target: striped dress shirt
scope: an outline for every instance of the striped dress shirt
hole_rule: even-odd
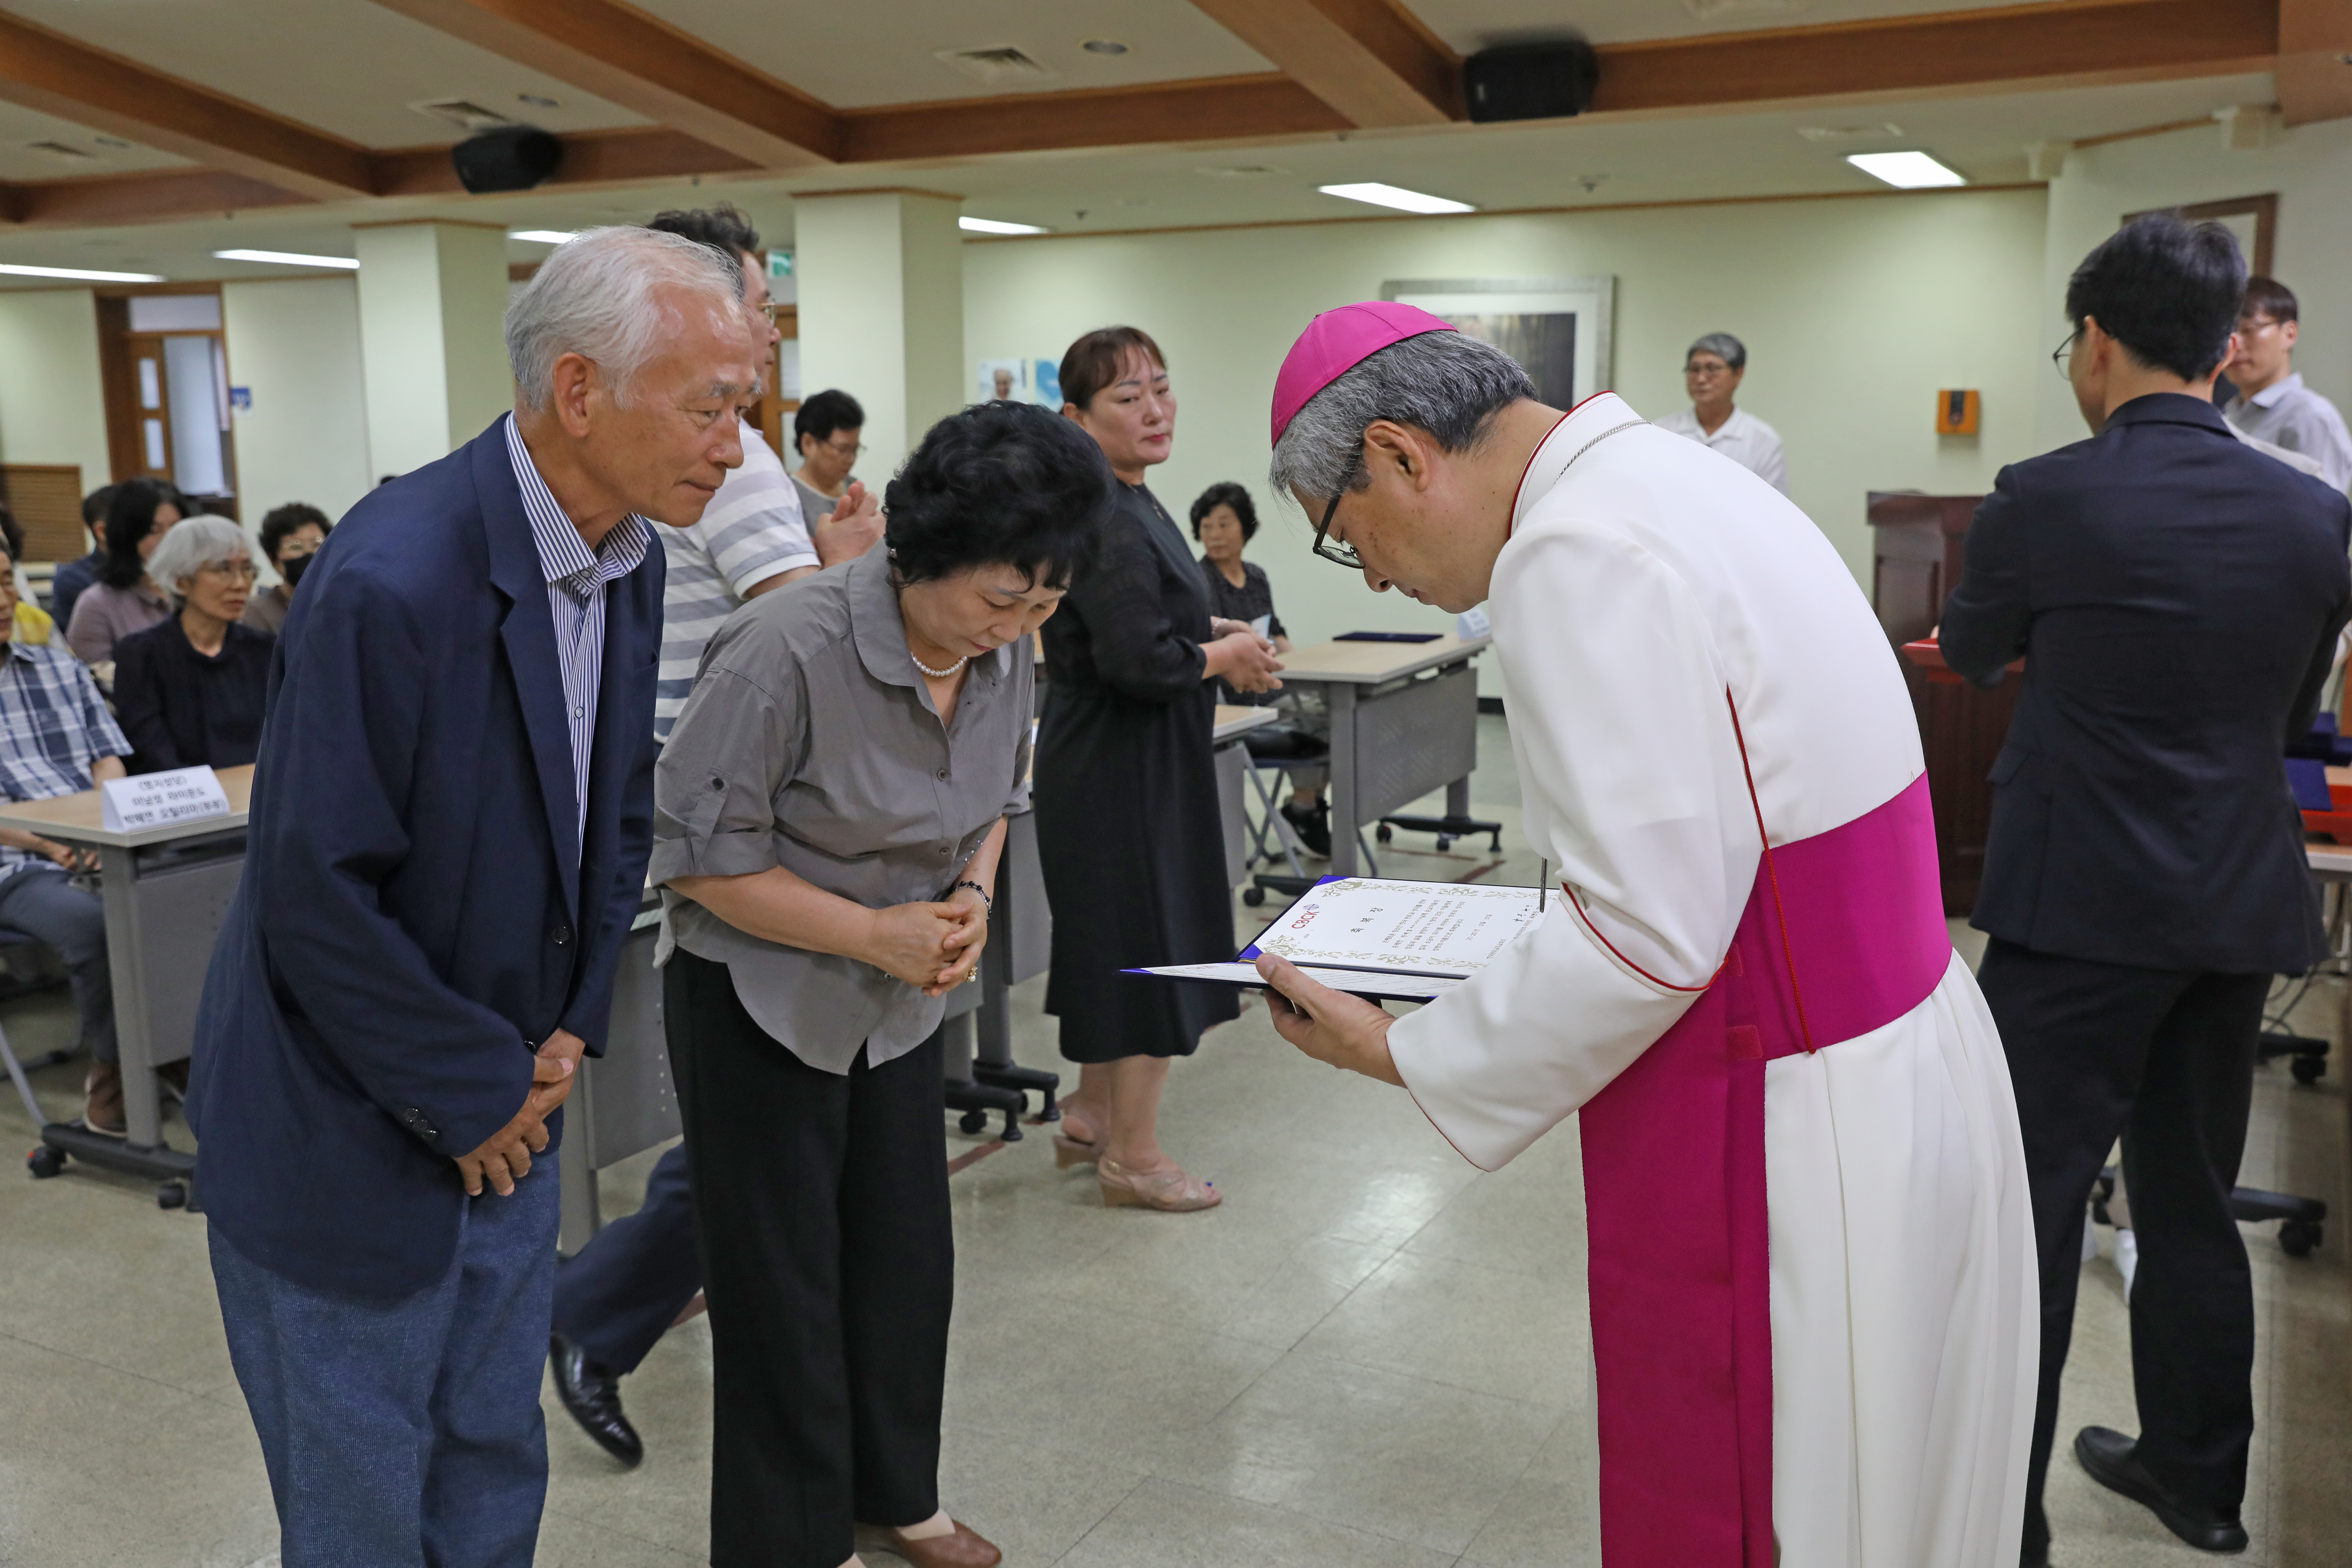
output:
[[[577,812],[574,854],[576,863],[583,838],[588,780],[604,650],[607,587],[642,564],[653,537],[649,521],[633,512],[612,529],[593,553],[541,476],[509,414],[505,424],[509,452],[546,579],[569,728]]]

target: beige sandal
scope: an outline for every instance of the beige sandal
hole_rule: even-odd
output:
[[[1134,1173],[1108,1158],[1098,1159],[1097,1179],[1106,1206],[1139,1206],[1170,1213],[1194,1212],[1220,1205],[1223,1197],[1213,1183],[1193,1178],[1180,1169],[1156,1173]]]

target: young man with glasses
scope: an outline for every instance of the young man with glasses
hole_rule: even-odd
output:
[[[1965,575],[1942,613],[1940,648],[1953,670],[1988,686],[2021,656],[2028,675],[1991,779],[1997,787],[1974,924],[1990,938],[1978,974],[2013,1080],[2040,1260],[2040,1382],[2026,1494],[2021,1561],[2047,1562],[2051,1537],[2041,1498],[2055,1437],[2091,1187],[2120,1136],[2138,1259],[2129,1300],[2138,1434],[2084,1425],[2071,1441],[2074,1459],[2095,1481],[2147,1507],[2179,1538],[2206,1552],[2242,1552],[2255,1331],[2250,1266],[2230,1200],[2246,1141],[2256,1042],[2272,974],[2305,972],[2327,951],[2282,761],[2284,744],[2310,728],[2352,600],[2346,554],[2352,516],[2343,493],[2246,448],[2210,401],[2247,290],[2242,258],[2226,229],[2155,215],[2133,221],[2091,253],[2069,281],[2063,363],[2091,438],[2002,469],[1968,533]]]
[[[2340,491],[2352,486],[2352,437],[2339,411],[2328,398],[2306,386],[2292,366],[2292,354],[2299,336],[2298,303],[2293,292],[2275,279],[2259,276],[2249,279],[2237,325],[2237,347],[2221,372],[2236,391],[2223,407],[2224,416],[2240,433],[2317,459],[2325,481]]]

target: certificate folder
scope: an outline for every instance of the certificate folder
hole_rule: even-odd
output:
[[[1327,876],[1282,913],[1234,962],[1130,969],[1126,973],[1197,984],[1265,989],[1253,961],[1267,952],[1283,956],[1320,984],[1371,1000],[1432,1001],[1475,973],[1543,915],[1538,889]]]

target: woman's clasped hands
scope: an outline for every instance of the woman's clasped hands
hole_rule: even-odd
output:
[[[931,996],[940,995],[975,977],[988,932],[988,909],[982,898],[969,889],[958,889],[948,900],[900,904],[872,911],[872,930],[861,959]]]

